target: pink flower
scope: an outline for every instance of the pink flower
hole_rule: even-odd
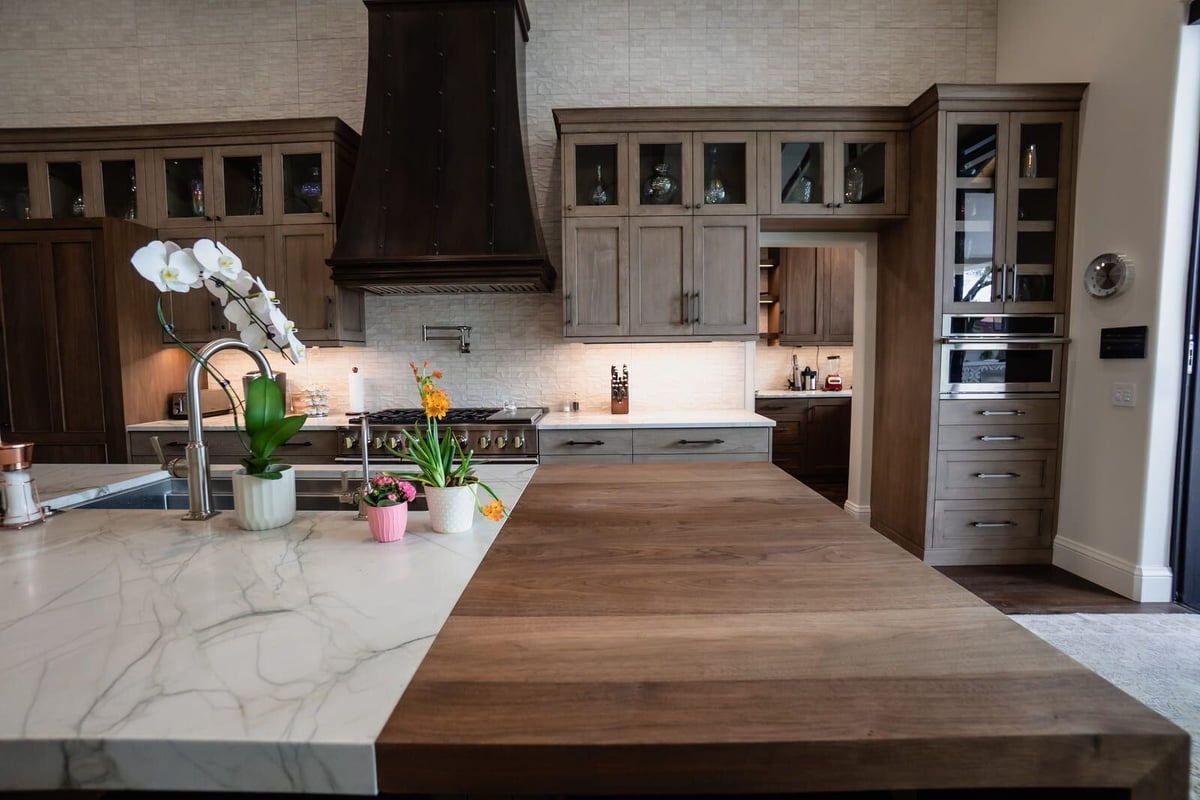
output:
[[[397,495],[394,493],[392,493],[387,496],[387,500],[394,502],[397,500]]]
[[[410,482],[400,482],[398,485],[398,489],[405,497],[405,502],[410,502],[414,500],[416,495],[416,489]]]

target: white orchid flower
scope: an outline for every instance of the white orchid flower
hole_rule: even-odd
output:
[[[240,337],[243,343],[255,350],[262,350],[267,347],[269,340],[266,332],[262,327],[252,324],[241,329],[240,333]]]
[[[231,280],[227,279],[218,274],[204,279],[204,284],[210,293],[224,306],[230,301],[230,289],[244,297],[253,287],[253,277],[248,273],[243,271]]]
[[[232,281],[242,273],[242,263],[239,257],[227,248],[224,244],[207,239],[200,239],[192,246],[193,253],[203,270],[203,277],[217,276],[226,281]]]
[[[289,344],[289,335],[295,328],[295,323],[288,319],[276,304],[269,309],[269,320],[273,336],[274,342],[281,350]]]
[[[153,241],[135,251],[131,259],[131,263],[142,276],[153,283],[160,292],[166,292],[170,290],[163,274],[170,269],[170,257],[182,250],[178,245],[170,241]]]
[[[224,308],[224,315],[238,330],[242,330],[255,324],[254,318],[251,314],[243,305],[241,301],[236,300],[227,304]]]
[[[288,346],[291,352],[293,358],[297,363],[304,362],[306,355],[306,346],[295,336],[294,332],[288,332]]]
[[[184,293],[193,288],[198,288],[203,285],[200,277],[201,267],[194,257],[190,249],[181,249],[170,253],[167,260],[167,265],[160,273],[162,281],[170,291]]]

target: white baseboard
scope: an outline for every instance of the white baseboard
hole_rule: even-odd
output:
[[[1055,537],[1053,563],[1059,567],[1138,602],[1171,602],[1173,593],[1173,574],[1169,567],[1144,567],[1063,536],[1059,535]]]
[[[844,504],[843,509],[850,515],[861,521],[869,523],[871,515],[871,509],[870,505],[860,505],[848,500]]]

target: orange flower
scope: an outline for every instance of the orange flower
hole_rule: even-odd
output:
[[[484,516],[493,521],[500,521],[504,515],[506,510],[503,504],[498,500],[493,500],[481,509]]]
[[[429,367],[429,363],[426,359],[426,361],[424,361],[423,366],[424,368],[428,368]]]
[[[449,396],[442,390],[431,387],[431,390],[425,393],[422,398],[422,406],[427,417],[440,419],[444,418],[451,406]]]
[[[440,370],[435,370],[432,374],[432,378],[440,380],[443,376],[443,372]]]

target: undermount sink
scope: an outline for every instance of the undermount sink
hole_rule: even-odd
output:
[[[170,478],[123,492],[110,494],[71,508],[78,509],[133,509],[184,510],[188,508],[187,480]],[[296,478],[297,511],[355,511],[353,507],[340,501],[344,488],[340,479],[324,478]],[[232,480],[227,477],[211,479],[211,493],[214,510],[229,510],[233,509]],[[409,504],[410,510],[427,510],[424,494],[420,492],[413,502]],[[352,487],[358,484],[352,481]]]

